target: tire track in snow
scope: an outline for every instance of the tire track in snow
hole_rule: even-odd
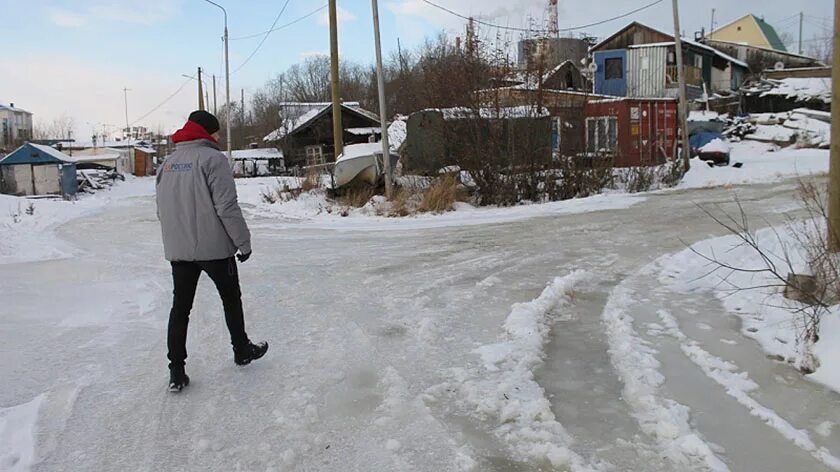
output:
[[[572,288],[587,278],[586,272],[576,271],[566,276],[554,279],[534,301],[514,305],[504,325],[505,330],[504,341],[480,347],[473,352],[480,355],[485,366],[473,370],[453,369],[453,383],[462,396],[461,402],[480,418],[498,422],[492,433],[505,444],[509,445],[514,455],[523,460],[546,461],[555,467],[568,467],[574,472],[604,471],[604,466],[596,461],[588,461],[572,450],[574,440],[557,420],[543,389],[536,381],[534,371],[543,361],[544,349],[551,327],[551,312],[572,303]]]
[[[611,293],[602,315],[606,330],[609,346],[609,352],[614,368],[624,384],[623,397],[631,408],[643,431],[654,438],[662,452],[668,459],[680,466],[699,466],[714,472],[724,472],[729,470],[726,464],[717,457],[703,437],[689,424],[690,408],[673,400],[663,397],[660,390],[665,380],[659,369],[661,363],[655,358],[656,351],[639,336],[633,327],[634,318],[627,311],[634,302],[632,289],[628,287],[628,279],[624,279]]]
[[[771,409],[763,405],[748,394],[760,387],[750,379],[747,372],[739,372],[738,366],[730,362],[717,357],[701,348],[698,342],[689,338],[682,332],[676,319],[672,314],[665,310],[659,310],[658,314],[667,334],[678,341],[683,352],[689,359],[703,371],[705,375],[723,387],[726,393],[748,409],[751,415],[757,417],[770,427],[821,462],[830,469],[840,471],[840,459],[832,455],[828,449],[816,445],[805,430],[799,430]]]

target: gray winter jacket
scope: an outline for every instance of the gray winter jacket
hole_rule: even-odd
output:
[[[156,190],[158,217],[161,223],[165,256],[168,261],[207,261],[225,259],[234,256],[238,250],[243,253],[251,253],[251,240],[250,233],[239,206],[233,174],[226,158],[220,151],[216,143],[203,139],[176,144],[176,151],[169,156],[158,170]]]

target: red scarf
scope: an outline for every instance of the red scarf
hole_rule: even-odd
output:
[[[184,127],[173,134],[172,139],[173,143],[177,143],[186,142],[204,139],[208,140],[214,143],[218,144],[218,141],[199,124],[189,120],[184,126]]]

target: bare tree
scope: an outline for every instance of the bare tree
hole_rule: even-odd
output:
[[[38,122],[33,128],[33,137],[36,139],[71,139],[75,126],[75,119],[65,114],[63,114],[48,122]]]

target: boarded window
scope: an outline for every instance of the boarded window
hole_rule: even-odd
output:
[[[622,58],[611,58],[605,60],[605,76],[606,80],[623,79],[624,77],[624,71],[623,62]]]

